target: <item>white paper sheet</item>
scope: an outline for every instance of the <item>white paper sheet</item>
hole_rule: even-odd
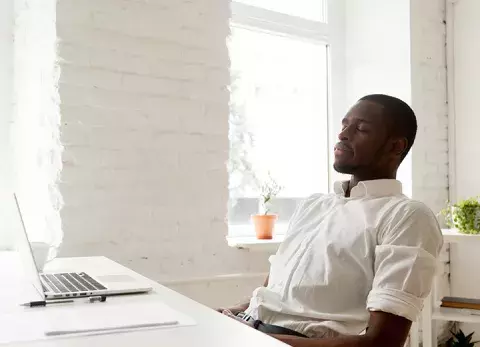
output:
[[[54,336],[85,335],[107,333],[118,331],[129,331],[141,329],[148,329],[173,328],[182,326],[195,325],[194,320],[162,303],[152,300],[124,303],[120,300],[104,303],[81,303],[52,305],[41,308],[26,308],[19,312],[0,315],[0,325],[2,329],[0,336],[0,344],[56,338]]]

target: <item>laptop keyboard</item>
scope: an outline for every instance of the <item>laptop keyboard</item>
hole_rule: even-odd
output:
[[[41,274],[41,278],[51,289],[55,293],[87,292],[88,291],[104,290],[108,289],[102,285],[86,274],[84,273],[61,273],[57,274]],[[49,291],[43,283],[41,284],[45,292]]]

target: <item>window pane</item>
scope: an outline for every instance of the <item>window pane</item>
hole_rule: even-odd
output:
[[[237,2],[266,9],[269,10],[307,19],[316,21],[325,22],[325,0],[234,0]]]
[[[285,188],[279,196],[286,197],[304,197],[316,192],[328,192],[327,105],[327,50],[325,45],[301,40],[242,28],[233,27],[230,45],[230,52],[232,64],[232,108],[234,113],[241,116],[245,121],[231,125],[230,133],[231,145],[238,149],[243,139],[238,133],[249,132],[254,136],[254,145],[242,147],[230,154],[238,157],[248,155],[248,159],[260,173],[268,172]],[[235,196],[256,197],[258,193],[250,186],[248,176],[243,183],[238,171],[235,179],[239,185],[244,185],[241,195],[236,192]],[[236,136],[231,135],[236,132]]]

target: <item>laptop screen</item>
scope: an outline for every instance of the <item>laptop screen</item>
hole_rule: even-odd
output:
[[[19,253],[25,278],[30,281],[35,288],[39,295],[44,301],[45,295],[42,286],[30,243],[28,237],[23,217],[21,211],[20,205],[16,195],[14,195],[14,198],[16,206],[16,210],[15,217],[21,225],[21,230],[16,231],[16,247]]]

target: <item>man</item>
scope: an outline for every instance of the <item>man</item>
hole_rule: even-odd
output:
[[[334,150],[334,167],[336,171],[351,175],[350,181],[335,183],[335,194],[315,195],[305,200],[292,217],[285,239],[271,262],[270,274],[264,286],[255,290],[249,304],[245,304],[222,311],[293,346],[302,347],[402,347],[406,341],[412,321],[416,320],[430,291],[436,267],[436,260],[443,243],[441,231],[434,215],[426,206],[403,195],[401,183],[395,179],[398,167],[413,145],[417,129],[416,115],[407,104],[396,98],[385,95],[368,95],[359,100],[344,117],[338,143]]]

